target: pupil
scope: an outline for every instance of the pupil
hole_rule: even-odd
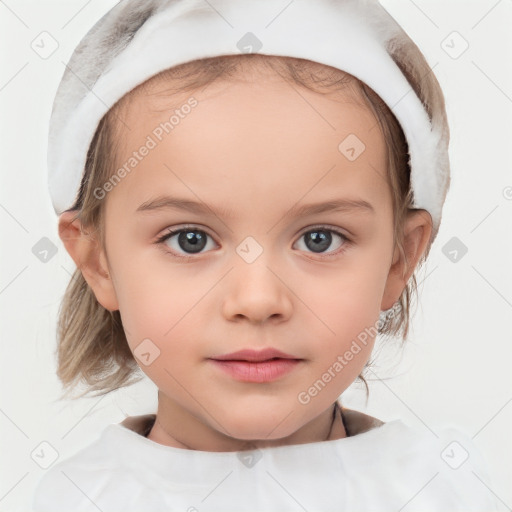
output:
[[[205,247],[206,241],[206,237],[202,235],[200,231],[184,231],[179,234],[178,239],[179,244],[181,248],[185,251],[194,253],[199,252]]]
[[[306,244],[311,251],[318,252],[322,252],[329,248],[330,244],[331,246],[332,237],[331,233],[327,231],[312,231],[306,239]],[[312,241],[312,244],[307,242]]]

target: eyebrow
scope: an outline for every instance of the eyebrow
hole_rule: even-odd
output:
[[[210,215],[214,215],[219,217],[232,218],[236,216],[234,211],[223,207],[211,208],[204,203],[182,198],[167,196],[160,196],[142,203],[135,212],[145,213],[157,211],[174,210],[184,210],[193,213]],[[360,199],[350,199],[334,199],[324,202],[307,204],[293,207],[283,216],[283,218],[307,216],[331,211],[370,213],[375,214],[375,209],[368,201]]]

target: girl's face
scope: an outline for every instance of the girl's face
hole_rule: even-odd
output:
[[[386,179],[386,145],[373,115],[350,95],[331,98],[271,79],[257,82],[214,83],[201,93],[173,95],[135,95],[122,117],[128,129],[122,130],[117,165],[130,170],[106,196],[106,254],[116,308],[120,311],[128,342],[142,369],[160,389],[160,398],[180,421],[214,439],[275,440],[289,436],[325,412],[360,373],[370,355],[380,310],[390,308],[399,295],[388,292],[390,268],[396,255],[393,244],[392,203]],[[261,382],[246,381],[225,371],[213,358],[244,349],[261,350],[269,346],[299,359],[287,372]],[[163,240],[171,229],[178,233]]]

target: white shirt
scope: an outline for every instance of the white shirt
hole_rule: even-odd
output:
[[[437,435],[428,430],[409,427],[400,420],[384,423],[352,410],[352,425],[346,425],[347,431],[354,435],[341,439],[304,444],[262,448],[254,451],[226,452],[206,452],[166,446],[144,437],[154,421],[155,415],[129,417],[122,423],[108,425],[96,441],[50,468],[38,483],[33,499],[33,512],[140,512],[275,511],[426,512],[438,511],[445,512],[488,512],[498,510],[495,498],[482,481],[491,487],[484,460],[469,437],[455,429],[445,429]],[[366,424],[366,432],[363,423],[369,418],[374,421]]]

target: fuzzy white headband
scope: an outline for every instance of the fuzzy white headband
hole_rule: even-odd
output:
[[[371,87],[393,111],[405,134],[409,148],[414,207],[427,210],[432,216],[435,237],[440,224],[443,205],[449,185],[449,161],[447,145],[439,122],[431,122],[425,108],[388,52],[389,44],[398,45],[406,37],[403,30],[377,0],[294,0],[286,6],[274,0],[217,0],[214,5],[204,0],[123,0],[112,9],[88,32],[73,53],[58,89],[51,118],[48,153],[49,189],[55,211],[58,215],[72,206],[78,193],[89,147],[100,120],[115,103],[134,88],[165,69],[200,58],[258,52],[262,54],[302,58],[328,65],[350,73]]]

